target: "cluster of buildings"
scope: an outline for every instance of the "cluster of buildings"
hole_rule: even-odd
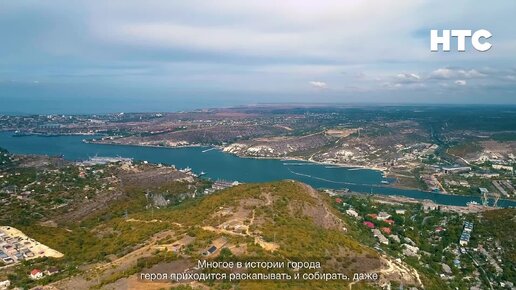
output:
[[[28,248],[33,244],[28,240],[24,240],[20,237],[13,237],[9,235],[4,231],[0,228],[0,261],[7,265],[12,264],[34,257],[36,255]]]
[[[132,163],[132,158],[112,157],[102,157],[94,156],[96,157],[91,157],[87,160],[85,160],[79,163],[80,165],[87,166],[104,165],[110,163],[115,163],[119,162],[126,163]]]
[[[459,240],[459,244],[462,246],[467,246],[469,242],[471,237],[471,233],[473,229],[474,224],[471,222],[465,221],[464,224],[462,233]]]
[[[204,190],[203,194],[208,195],[213,193],[216,191],[222,190],[228,188],[239,185],[240,183],[237,181],[232,182],[228,181],[220,180],[218,180],[213,183],[211,188],[208,188]]]
[[[38,280],[43,278],[45,276],[50,276],[59,273],[59,270],[56,268],[49,268],[48,270],[44,271],[43,271],[39,269],[34,269],[30,272],[29,277],[34,280]]]
[[[365,220],[362,224],[372,230],[373,236],[377,238],[380,243],[385,244],[389,244],[389,239],[384,235],[391,235],[391,228],[386,226],[384,227],[376,228],[375,223]],[[369,214],[366,216],[374,220],[380,221],[386,223],[390,226],[394,225],[394,220],[390,220],[391,216],[389,213],[383,211],[378,213],[379,214],[373,213]],[[346,210],[346,214],[357,219],[361,218],[358,212],[351,207]],[[342,199],[336,197],[335,201],[338,203],[342,203]]]

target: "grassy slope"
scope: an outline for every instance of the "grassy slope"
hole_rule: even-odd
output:
[[[371,271],[380,265],[376,253],[337,229],[324,228],[319,225],[324,217],[307,215],[303,210],[316,208],[322,204],[327,204],[324,196],[310,194],[305,186],[298,183],[284,181],[264,184],[248,184],[228,189],[205,198],[188,201],[176,207],[158,210],[143,210],[129,216],[135,219],[145,220],[158,219],[162,223],[127,223],[123,217],[97,218],[82,223],[81,226],[71,227],[71,231],[34,226],[26,229],[34,238],[66,254],[63,264],[75,265],[101,260],[108,254],[123,254],[134,246],[144,241],[153,234],[166,229],[174,229],[178,234],[187,233],[197,238],[190,252],[194,258],[199,255],[199,251],[208,245],[212,240],[222,235],[203,230],[200,226],[216,225],[219,221],[212,216],[221,207],[238,207],[243,200],[264,200],[264,193],[269,193],[274,201],[272,205],[259,205],[254,208],[260,224],[252,227],[253,231],[258,231],[265,240],[275,240],[280,246],[278,251],[271,253],[254,244],[254,239],[247,237],[239,237],[227,236],[232,243],[247,244],[247,254],[242,259],[254,258],[259,260],[272,259],[311,260],[321,261],[325,271],[344,272],[351,276],[354,271]],[[321,288],[336,289],[345,286],[341,283],[313,282],[287,286],[283,283],[278,284],[272,283],[268,287],[285,287],[298,290],[302,286],[307,289]],[[263,284],[252,282],[241,282],[240,285],[250,289],[263,287]]]

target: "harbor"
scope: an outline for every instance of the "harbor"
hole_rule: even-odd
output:
[[[214,149],[208,150],[215,147],[164,148],[112,145],[86,143],[82,142],[83,136],[61,136],[50,138],[35,136],[13,137],[12,132],[0,132],[0,146],[16,154],[38,154],[56,156],[62,156],[66,159],[76,161],[89,159],[93,156],[101,156],[115,158],[128,158],[143,161],[173,165],[177,168],[190,168],[194,173],[213,180],[227,180],[243,182],[264,182],[288,179],[294,179],[308,184],[315,188],[346,189],[358,193],[401,196],[423,200],[428,199],[438,204],[464,206],[469,202],[483,203],[480,196],[472,196],[454,195],[416,190],[394,188],[388,184],[384,184],[385,179],[381,171],[341,167],[331,167],[321,164],[300,161],[290,162],[277,159],[266,159],[242,158]],[[501,199],[497,202],[499,207],[516,207],[516,202]]]

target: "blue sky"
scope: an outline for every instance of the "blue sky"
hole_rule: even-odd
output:
[[[24,1],[6,0],[0,2],[0,90],[1,112],[128,111],[157,111],[274,102],[401,103],[516,104],[516,1],[510,1],[405,1],[237,1]],[[491,51],[481,53],[470,49],[464,53],[430,53],[428,31],[432,29],[487,29],[493,34]]]

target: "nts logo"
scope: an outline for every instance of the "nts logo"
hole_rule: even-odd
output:
[[[439,52],[439,44],[443,45],[442,46],[442,51],[447,52],[451,51],[450,50],[451,39],[452,37],[456,38],[457,44],[457,51],[462,52],[466,51],[466,38],[470,39],[473,48],[480,52],[484,52],[489,50],[492,46],[492,44],[484,40],[491,38],[492,34],[483,28],[472,33],[472,30],[442,30],[442,36],[439,36],[439,30],[430,30],[430,36],[431,52]]]

